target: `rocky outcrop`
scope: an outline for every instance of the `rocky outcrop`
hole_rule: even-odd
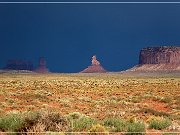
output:
[[[32,71],[33,70],[33,66],[32,62],[24,60],[8,60],[6,66],[2,69],[7,70],[27,70]]]
[[[139,62],[139,64],[167,64],[171,63],[176,64],[180,64],[180,47],[169,46],[166,46],[162,47],[151,47],[145,48],[140,51]]]
[[[91,63],[92,62],[91,66],[87,66],[89,67],[87,68],[80,72],[83,73],[103,73],[107,72],[101,65],[99,61],[97,60],[95,54],[92,58],[92,59]]]
[[[47,64],[46,66],[46,61],[44,57],[40,57],[42,58],[39,58],[39,65],[37,69],[36,68],[35,72],[40,73],[48,73],[49,71],[47,67],[46,68]]]
[[[150,47],[144,48],[140,51],[139,60],[139,65],[136,66],[128,70],[129,71],[175,71],[173,70],[177,71],[179,70],[180,72],[180,47],[178,46],[163,46],[159,47]]]

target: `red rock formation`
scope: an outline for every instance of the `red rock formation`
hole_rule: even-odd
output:
[[[47,67],[46,66],[46,62],[45,58],[41,57],[39,60],[39,65],[37,69],[36,68],[35,72],[40,73],[48,73],[49,71]]]
[[[103,73],[107,72],[101,65],[99,61],[97,60],[95,54],[92,58],[92,62],[91,66],[87,66],[89,67],[87,68],[80,72],[83,73]]]
[[[145,48],[140,51],[139,60],[139,65],[136,66],[128,70],[133,71],[175,71],[173,70],[177,71],[179,70],[180,72],[180,47],[176,46],[164,46],[160,47],[151,47]]]
[[[97,60],[95,54],[92,58],[92,65],[97,66],[101,65],[99,64],[101,63]]]
[[[139,64],[167,64],[171,63],[180,64],[180,47],[166,46],[162,47],[151,47],[145,48],[140,51],[139,62]]]
[[[22,60],[8,60],[8,61],[5,68],[2,69],[9,70],[27,70],[32,71],[33,69],[33,65],[30,61]]]

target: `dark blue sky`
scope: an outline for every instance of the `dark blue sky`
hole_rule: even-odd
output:
[[[8,59],[24,59],[31,60],[36,65],[40,56],[46,57],[48,66],[50,71],[59,72],[78,72],[85,68],[91,64],[91,56],[96,54],[98,59],[101,62],[105,69],[112,71],[119,71],[133,66],[138,63],[139,51],[141,48],[149,46],[176,45],[180,45],[180,4],[0,4],[0,67],[3,67]],[[128,0],[132,2],[136,0]]]

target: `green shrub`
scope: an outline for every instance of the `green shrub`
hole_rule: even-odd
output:
[[[25,123],[23,116],[22,118],[20,114],[16,113],[10,113],[0,118],[0,130],[4,131],[15,132],[21,129]]]
[[[51,131],[55,132],[66,131],[70,131],[70,123],[66,117],[64,117],[61,115],[59,113],[46,110],[44,111],[40,110],[42,111],[34,112],[27,112],[22,114],[18,113],[11,113],[4,116],[0,118],[0,130],[4,131],[15,132],[23,132],[32,131],[36,132],[41,131]]]
[[[165,128],[171,125],[171,121],[167,119],[160,120],[152,119],[149,123],[149,128],[153,129],[157,129],[160,130]]]
[[[139,103],[141,100],[141,98],[137,96],[136,96],[132,98],[131,101],[131,102],[135,103]]]
[[[126,131],[126,122],[124,120],[113,118],[109,118],[104,121],[104,125],[111,128],[113,132],[121,132]]]
[[[145,124],[140,122],[136,122],[132,123],[128,123],[127,126],[128,130],[127,128],[127,132],[130,132],[125,135],[141,135],[145,134]]]
[[[95,122],[95,120],[87,116],[83,116],[85,117],[82,117],[78,119],[72,120],[71,123],[72,121],[73,131],[84,131],[90,128]]]
[[[68,120],[72,123],[71,124],[72,130],[77,132],[78,131],[84,131],[90,129],[91,126],[97,122],[93,119],[85,115],[78,112],[74,112],[67,115]]]
[[[72,120],[72,119],[75,120],[73,119],[78,119],[84,116],[86,116],[78,112],[72,112],[74,113],[70,113],[67,115],[67,119],[68,118]]]
[[[169,103],[173,100],[169,97],[163,97],[159,100],[162,102],[167,103]]]
[[[105,127],[99,124],[95,124],[97,125],[93,125],[89,131],[90,133],[88,134],[93,135],[109,135],[109,134],[105,128]]]

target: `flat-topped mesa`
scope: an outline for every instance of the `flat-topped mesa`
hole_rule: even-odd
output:
[[[160,47],[150,47],[144,48],[140,51],[139,60],[139,64],[171,64],[169,63],[176,64],[180,64],[180,47],[170,46],[164,46]]]
[[[80,72],[83,73],[103,73],[107,72],[101,65],[99,61],[97,60],[95,54],[92,58],[92,59],[91,63],[92,62],[91,66],[87,66],[89,67],[87,68]]]
[[[40,57],[42,58],[39,58],[39,65],[37,69],[36,68],[35,72],[40,73],[48,73],[49,71],[47,67],[46,68],[47,64],[46,66],[46,61],[44,57]]]
[[[139,58],[139,64],[130,69],[126,70],[129,71],[180,71],[180,46],[161,46],[159,47],[150,47],[144,48],[140,51]]]

